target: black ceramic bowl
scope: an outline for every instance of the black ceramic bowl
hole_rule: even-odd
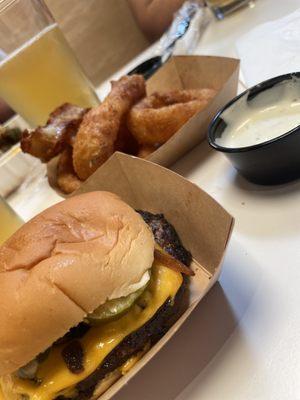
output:
[[[219,111],[210,124],[208,134],[208,143],[215,149],[224,153],[232,163],[235,168],[248,180],[258,184],[263,184],[267,185],[283,183],[300,177],[300,125],[293,129],[273,139],[260,143],[245,147],[231,148],[233,147],[223,147],[216,142],[216,139],[220,138],[226,126],[226,122],[222,118],[222,114],[229,109],[243,96],[247,96],[247,103],[252,101],[258,94],[273,88],[278,85],[282,85],[286,82],[300,80],[300,72],[279,76],[265,81],[247,90],[230,101],[224,108]]]

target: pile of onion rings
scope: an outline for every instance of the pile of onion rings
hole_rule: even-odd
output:
[[[51,113],[46,125],[30,131],[24,131],[21,143],[22,150],[46,162],[58,156],[56,167],[56,185],[66,194],[71,193],[79,188],[82,183],[116,151],[120,151],[145,158],[166,142],[191,118],[198,112],[203,110],[211,99],[216,95],[216,90],[207,88],[194,90],[175,90],[163,93],[157,91],[146,98],[146,85],[143,77],[139,75],[133,75],[123,77],[112,83],[112,90],[101,104],[91,109],[85,109],[69,104],[65,104],[59,107]]]

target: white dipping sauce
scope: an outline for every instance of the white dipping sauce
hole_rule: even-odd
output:
[[[247,101],[247,95],[243,96],[235,103],[222,113],[221,118],[225,121],[227,125],[220,138],[216,138],[216,143],[221,146],[231,148],[236,148],[249,146],[268,141],[281,135],[300,125],[300,79],[294,78],[282,82],[273,87],[262,92],[249,101]]]

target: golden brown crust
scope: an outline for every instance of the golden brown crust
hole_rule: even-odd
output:
[[[45,126],[40,126],[35,129],[30,131],[26,130],[22,133],[21,144],[22,151],[30,154],[40,159],[41,161],[46,162],[50,160],[63,151],[68,144],[72,144],[73,138],[76,133],[84,115],[89,110],[67,103],[65,103],[54,110],[50,115]]]
[[[72,149],[69,145],[62,153],[59,158],[57,166],[57,185],[64,193],[69,194],[80,188],[82,182],[79,179],[76,175],[73,167],[72,156]]]
[[[130,109],[130,107],[145,95],[145,83],[143,77],[139,75],[123,76],[119,81],[112,82],[112,90],[101,105],[90,110],[84,117],[75,139],[73,151],[73,163],[75,171],[81,180],[85,180],[102,164],[113,154],[115,142],[116,142],[121,122]]]
[[[127,122],[128,128],[139,143],[146,146],[158,146],[164,143],[180,129],[195,113],[200,111],[206,107],[209,100],[217,93],[212,89],[200,89],[198,90],[179,90],[163,93],[155,92],[150,96],[142,100],[132,108],[128,115]]]
[[[153,236],[140,216],[116,196],[107,192],[90,192],[66,200],[46,210],[24,225],[0,248],[0,271],[1,275],[0,286],[1,297],[0,310],[0,376],[14,371],[31,360],[83,319],[86,314],[94,310],[109,298],[116,298],[130,294],[132,285],[140,281],[143,275],[151,266],[153,261],[154,243]]]

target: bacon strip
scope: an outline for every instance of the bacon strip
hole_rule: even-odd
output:
[[[31,131],[25,130],[22,135],[21,142],[21,147],[23,151],[32,155],[44,162],[50,161],[54,157],[63,151],[67,145],[72,145],[72,142],[76,134],[83,117],[88,110],[68,103],[66,103],[55,109],[51,114],[45,126],[40,126]]]
[[[194,276],[195,274],[191,269],[170,255],[165,252],[161,249],[157,247],[156,247],[154,251],[154,258],[156,261],[173,270],[189,276]]]

